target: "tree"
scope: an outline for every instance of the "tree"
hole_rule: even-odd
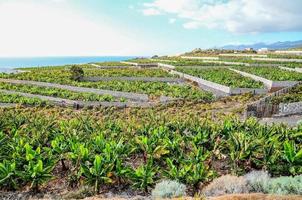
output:
[[[73,65],[70,70],[71,72],[71,79],[75,81],[80,81],[82,80],[84,76],[84,72],[82,68],[78,66],[74,65]]]

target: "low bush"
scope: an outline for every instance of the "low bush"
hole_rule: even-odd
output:
[[[302,195],[302,175],[293,177],[291,176],[286,176],[275,178],[271,178],[267,171],[253,171],[243,176],[239,177],[227,175],[216,179],[211,183],[204,188],[203,193],[207,196],[218,196],[227,194],[242,193],[260,193],[282,195]]]
[[[243,177],[239,177],[230,175],[225,175],[213,180],[214,181],[204,188],[203,193],[207,196],[218,196],[226,194],[243,193],[248,193],[249,191],[248,186],[246,181]]]
[[[271,179],[267,182],[263,183],[263,192],[266,193],[272,194],[289,195],[289,194],[294,195],[302,195],[302,175],[298,176],[292,177],[283,177],[273,178]]]
[[[263,192],[263,185],[268,182],[270,181],[270,175],[265,171],[252,171],[250,172],[244,176],[245,179],[249,187],[250,192]]]
[[[166,180],[164,180],[157,184],[156,184],[155,188],[152,192],[152,197],[153,199],[172,198],[182,197],[186,195],[186,186],[176,181]]]

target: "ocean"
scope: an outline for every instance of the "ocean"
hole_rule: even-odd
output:
[[[7,72],[11,71],[15,68],[33,67],[52,66],[57,66],[71,64],[80,64],[94,62],[116,61],[121,61],[133,58],[135,57],[125,56],[97,56],[95,57],[36,57],[10,58],[6,58],[0,57],[0,72]]]

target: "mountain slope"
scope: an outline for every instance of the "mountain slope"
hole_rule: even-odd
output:
[[[243,50],[246,48],[252,48],[257,50],[258,49],[263,48],[267,48],[272,50],[279,49],[287,49],[301,47],[302,45],[302,40],[298,40],[300,41],[292,41],[278,42],[269,44],[263,43],[258,43],[247,45],[227,45],[220,48],[222,49],[239,50]]]

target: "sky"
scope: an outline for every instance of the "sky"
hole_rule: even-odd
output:
[[[0,0],[0,57],[66,56],[143,56],[176,54],[198,48],[211,48],[231,44],[250,44],[260,42],[272,43],[279,41],[289,41],[302,40],[302,0],[291,0],[287,1],[281,0]]]

